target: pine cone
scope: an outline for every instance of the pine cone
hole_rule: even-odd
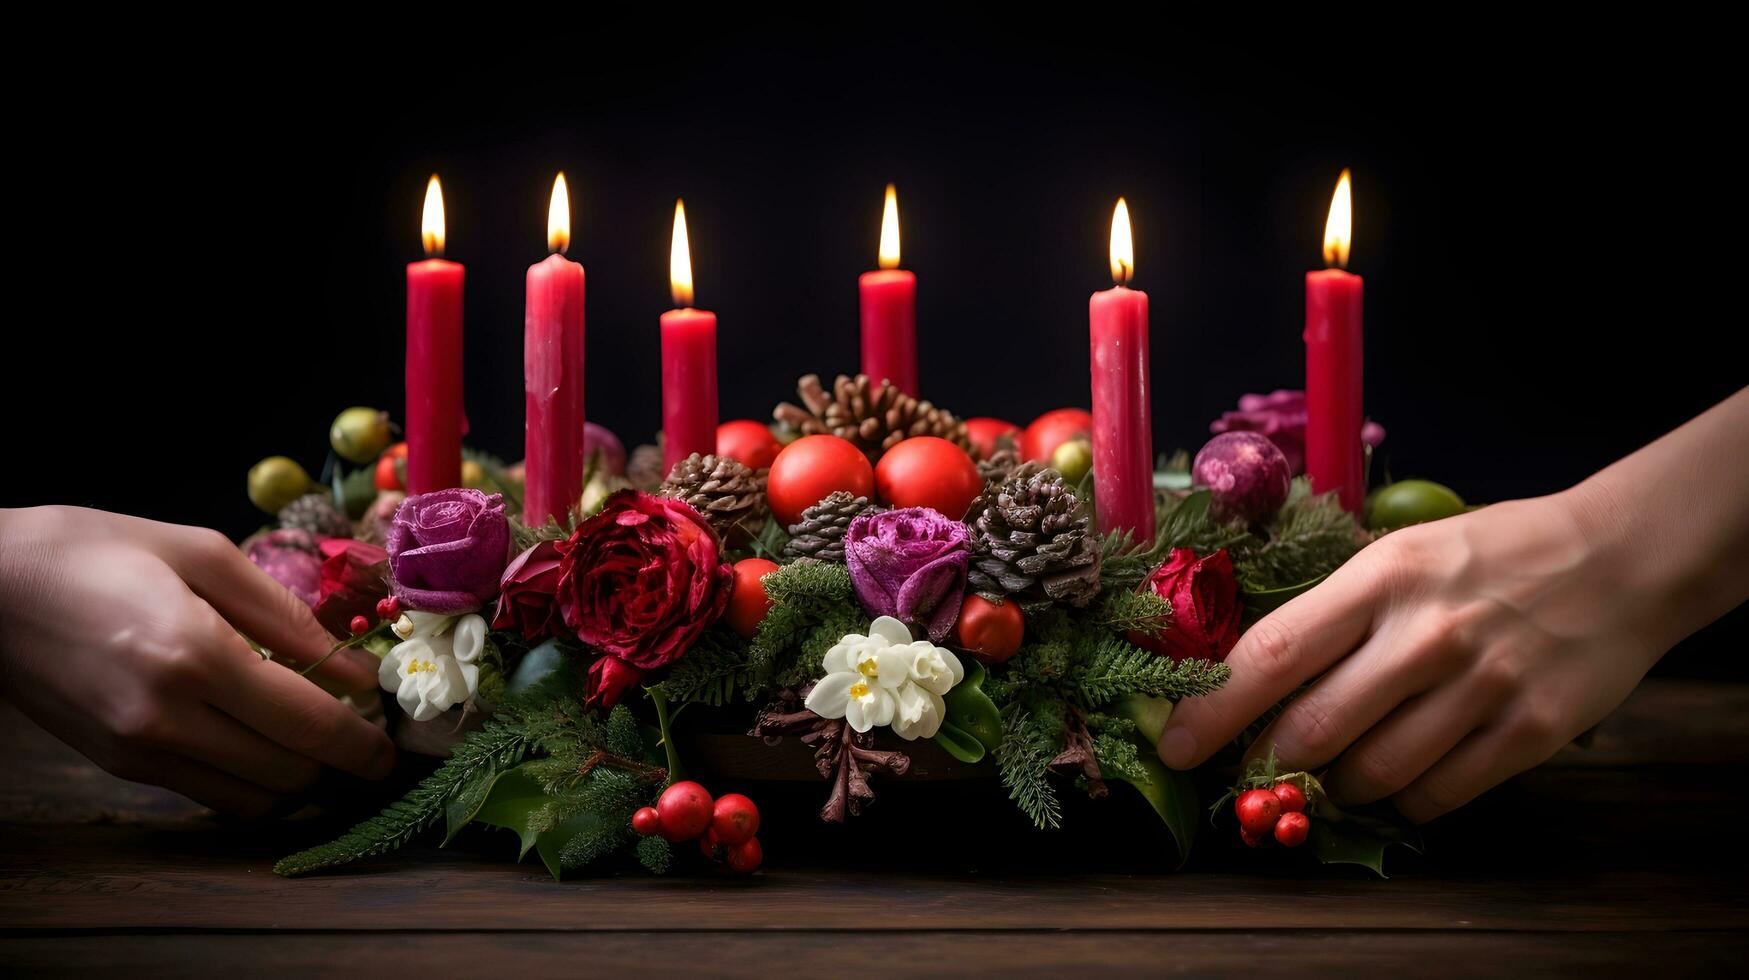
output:
[[[969,518],[973,555],[968,577],[973,589],[1029,599],[1047,599],[1085,607],[1099,591],[1100,544],[1090,533],[1088,515],[1072,489],[1056,471],[1032,462],[1015,468],[1005,481],[990,485],[972,505]]]
[[[353,533],[352,523],[334,504],[330,495],[324,492],[312,492],[297,498],[276,513],[281,527],[301,530],[319,537],[335,537],[350,538]]]
[[[1006,482],[1014,470],[1021,464],[1022,460],[1017,451],[1009,448],[999,449],[987,459],[978,461],[976,465],[980,476],[986,484]]]
[[[862,514],[881,510],[865,497],[855,496],[846,491],[835,491],[819,502],[805,509],[800,522],[787,527],[791,537],[782,551],[786,559],[811,558],[839,564],[845,564],[844,539],[851,521]]]
[[[655,491],[663,481],[664,474],[662,465],[663,455],[661,446],[650,444],[641,444],[635,447],[629,458],[626,470],[626,476],[633,486],[643,491]]]
[[[676,463],[659,488],[659,494],[681,500],[698,510],[728,543],[738,544],[752,539],[761,529],[769,514],[764,487],[757,474],[733,458],[695,454]]]
[[[779,405],[773,412],[775,420],[806,435],[825,433],[845,438],[874,459],[886,449],[910,436],[927,435],[944,438],[971,452],[972,446],[964,423],[950,413],[912,397],[883,380],[876,385],[867,375],[838,376],[829,395],[824,389],[818,375],[809,374],[798,381],[799,406],[787,402]]]

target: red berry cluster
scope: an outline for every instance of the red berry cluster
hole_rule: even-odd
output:
[[[1287,847],[1296,847],[1304,843],[1309,833],[1310,820],[1306,812],[1307,800],[1304,792],[1297,784],[1282,780],[1270,788],[1251,789],[1239,794],[1235,802],[1235,810],[1240,826],[1241,839],[1250,847],[1259,846],[1271,833],[1276,841]]]
[[[663,791],[655,806],[638,809],[631,818],[631,829],[643,836],[659,835],[672,843],[698,839],[701,851],[707,858],[724,861],[731,870],[749,874],[761,865],[763,853],[756,835],[760,821],[759,811],[753,801],[741,794],[727,794],[714,800],[706,789],[697,782],[683,781],[672,784]]]

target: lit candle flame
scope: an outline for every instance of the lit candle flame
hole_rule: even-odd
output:
[[[437,175],[433,174],[430,178],[423,204],[421,233],[425,254],[429,257],[441,256],[444,250],[445,236],[445,219],[441,188]]]
[[[548,219],[548,235],[549,251],[557,253],[565,253],[570,243],[570,230],[571,218],[567,187],[564,175],[561,171],[556,177],[550,201]]]
[[[895,186],[890,183],[886,187],[878,255],[880,269],[898,269],[900,264],[900,239],[898,211]]]
[[[1112,220],[1110,236],[1110,267],[1114,282],[1119,285],[1127,285],[1134,274],[1134,254],[1130,219],[1126,201],[1121,196],[1117,202]]]
[[[1332,199],[1324,236],[1323,255],[1328,267],[1345,268],[1349,259],[1352,235],[1352,202],[1349,170],[1345,168],[1341,174]]]
[[[689,307],[693,300],[693,282],[689,242],[684,210],[683,200],[677,199],[675,213],[670,262],[671,292],[676,307]]]

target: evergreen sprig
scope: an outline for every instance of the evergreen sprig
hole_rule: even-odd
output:
[[[994,755],[1003,786],[1009,790],[1009,796],[1039,829],[1055,829],[1061,826],[1060,803],[1055,789],[1049,780],[1049,765],[1059,751],[1060,722],[1043,722],[1018,706],[1005,713],[1003,738]]]
[[[667,676],[657,686],[670,701],[676,703],[697,702],[717,707],[729,702],[750,685],[752,666],[748,643],[740,637],[722,627],[713,627],[706,630],[680,660],[671,667]]]
[[[1173,660],[1139,648],[1113,635],[1099,641],[1093,654],[1073,676],[1074,695],[1082,707],[1093,709],[1132,694],[1174,700],[1208,694],[1223,685],[1232,672],[1225,664],[1199,659]]]
[[[766,689],[804,682],[818,676],[820,656],[845,633],[868,624],[855,600],[847,567],[813,560],[799,560],[762,577],[766,594],[773,604],[755,634],[747,653],[753,688]]]
[[[526,728],[513,721],[491,720],[460,743],[446,762],[411,791],[380,814],[356,825],[336,840],[284,858],[273,867],[276,874],[294,876],[346,864],[396,850],[433,825],[444,815],[447,804],[467,787],[489,773],[516,765],[530,749],[531,742]]]
[[[1244,591],[1264,591],[1300,585],[1335,570],[1357,552],[1365,535],[1351,514],[1343,510],[1335,494],[1313,495],[1303,477],[1296,480],[1287,504],[1264,526],[1264,536],[1254,544],[1234,549],[1235,570]]]
[[[1165,630],[1171,622],[1172,606],[1167,599],[1149,590],[1107,592],[1095,621],[1098,625],[1120,634],[1132,632],[1155,636]]]

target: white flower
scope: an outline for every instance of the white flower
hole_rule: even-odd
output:
[[[395,694],[401,708],[416,721],[429,721],[473,695],[479,683],[479,663],[488,629],[482,616],[471,614],[455,617],[409,610],[394,624],[393,631],[403,639],[381,660],[378,680],[385,691]]]
[[[823,664],[827,674],[811,689],[804,706],[824,718],[845,718],[857,733],[888,725],[905,740],[934,737],[946,715],[943,696],[964,677],[964,668],[954,654],[925,640],[913,641],[908,629],[897,619],[884,616],[872,622],[868,635],[848,634],[826,653]]]

